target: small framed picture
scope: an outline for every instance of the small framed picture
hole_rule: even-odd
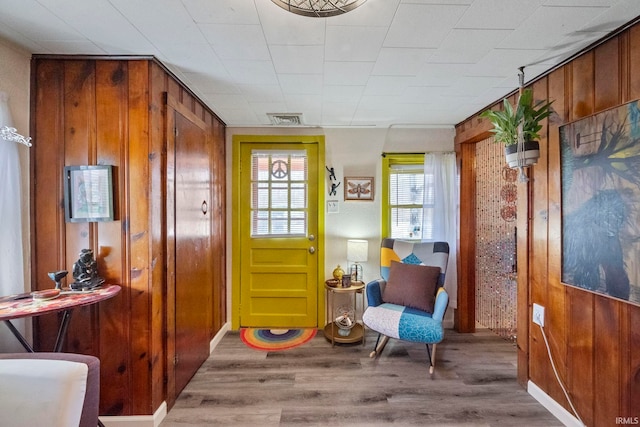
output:
[[[351,285],[351,276],[346,274],[343,274],[342,279],[342,287],[345,288],[350,287]]]
[[[64,168],[65,183],[64,187],[65,205],[65,218],[67,222],[89,222],[114,221],[113,198],[112,165],[93,165],[91,166],[68,166]]]
[[[374,177],[345,177],[344,197],[345,201],[372,201],[374,198]]]

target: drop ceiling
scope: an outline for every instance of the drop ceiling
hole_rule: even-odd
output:
[[[0,36],[21,46],[33,54],[154,55],[230,126],[273,126],[271,117],[295,115],[306,125],[330,127],[452,126],[518,88],[517,67],[524,66],[526,83],[640,15],[640,0],[367,0],[362,6],[344,15],[327,18],[312,18],[293,15],[268,0],[0,0]]]

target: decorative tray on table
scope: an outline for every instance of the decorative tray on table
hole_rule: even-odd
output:
[[[332,287],[337,287],[342,282],[337,279],[327,279],[326,282],[327,286]]]

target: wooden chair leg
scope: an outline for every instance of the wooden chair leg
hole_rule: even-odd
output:
[[[432,345],[432,349],[430,349],[428,344],[426,344],[429,361],[430,365],[429,370],[430,375],[432,375],[434,371],[435,367],[436,343]]]
[[[370,353],[369,357],[372,358],[380,354],[383,350],[387,343],[389,339],[389,337],[381,334],[380,333],[376,342],[376,346],[374,350]]]

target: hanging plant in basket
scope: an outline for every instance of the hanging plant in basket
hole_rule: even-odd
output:
[[[505,154],[508,165],[513,168],[529,166],[537,163],[539,156],[539,132],[542,128],[541,121],[550,116],[553,111],[550,107],[553,102],[542,100],[534,103],[532,89],[525,89],[521,93],[516,106],[512,106],[506,98],[503,101],[503,110],[486,110],[479,116],[488,118],[493,125],[494,141],[505,145]]]

